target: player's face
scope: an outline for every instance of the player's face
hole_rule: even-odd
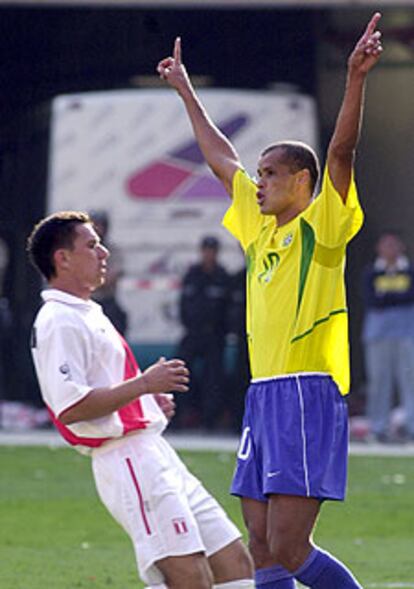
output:
[[[82,293],[87,296],[98,287],[102,285],[105,280],[107,259],[109,256],[109,252],[100,241],[100,238],[91,224],[78,224],[75,229],[76,235],[71,249],[66,250],[66,259],[68,266],[68,276],[73,286],[74,292]]]
[[[403,255],[404,251],[404,245],[398,236],[391,234],[384,234],[380,239],[377,245],[377,251],[378,255],[386,260],[390,264],[395,263],[399,256]]]
[[[258,164],[257,201],[263,215],[277,215],[279,223],[285,222],[284,219],[297,207],[297,186],[298,174],[292,173],[289,168],[283,161],[283,150],[276,148],[261,157]]]

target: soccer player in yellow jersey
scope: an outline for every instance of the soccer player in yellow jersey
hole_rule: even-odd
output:
[[[249,534],[249,544],[256,566],[256,587],[262,589],[293,589],[296,580],[313,589],[349,589],[361,587],[346,567],[312,542],[312,533],[322,502],[327,499],[342,500],[345,493],[347,458],[347,411],[344,399],[349,387],[349,363],[344,271],[346,245],[361,227],[363,218],[353,178],[353,163],[360,130],[366,77],[382,53],[381,34],[376,29],[381,14],[375,13],[349,58],[345,93],[328,151],[319,195],[313,198],[320,171],[317,157],[307,145],[290,141],[277,143],[266,148],[259,157],[257,184],[246,174],[235,149],[210,119],[194,90],[181,59],[180,39],[176,39],[173,56],[159,62],[158,73],[176,90],[183,101],[201,149],[210,167],[223,183],[233,201],[224,219],[224,225],[241,243],[247,258],[247,325],[252,381],[247,393],[244,421],[232,493],[241,497],[242,511]]]

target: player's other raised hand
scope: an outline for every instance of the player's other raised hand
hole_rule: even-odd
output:
[[[184,362],[179,359],[166,360],[165,358],[160,358],[156,363],[146,369],[139,378],[143,378],[146,384],[146,393],[153,394],[171,392],[169,391],[186,392],[189,390],[189,372]]]
[[[181,37],[176,37],[173,50],[173,56],[166,57],[160,61],[157,67],[157,71],[159,74],[161,79],[166,80],[170,86],[174,88],[179,92],[191,87],[191,83],[185,67],[182,62],[181,53]]]
[[[372,67],[376,64],[380,57],[383,50],[381,42],[381,32],[377,30],[377,25],[381,17],[381,13],[377,12],[372,16],[363,34],[357,43],[348,60],[348,68],[350,72],[358,73],[366,75]]]

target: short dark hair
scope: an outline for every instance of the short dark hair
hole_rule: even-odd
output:
[[[314,150],[306,144],[298,141],[282,141],[270,145],[264,149],[261,155],[263,156],[276,149],[284,150],[282,158],[284,163],[289,166],[291,172],[296,173],[303,169],[307,169],[310,173],[311,187],[312,193],[314,192],[320,176],[320,166],[318,158]]]
[[[91,219],[87,213],[76,211],[62,211],[51,214],[36,224],[27,240],[27,251],[31,262],[38,271],[48,280],[56,275],[56,270],[53,259],[54,253],[61,248],[72,249],[75,236],[75,227],[80,224],[91,223]]]

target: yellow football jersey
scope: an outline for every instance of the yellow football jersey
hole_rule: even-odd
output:
[[[302,213],[285,225],[278,227],[276,217],[261,214],[256,198],[257,186],[243,170],[236,172],[233,182],[233,201],[223,220],[224,226],[238,239],[246,254],[247,274],[247,330],[252,378],[266,378],[298,372],[319,372],[331,374],[343,395],[349,391],[349,358],[348,323],[344,277],[346,245],[362,226],[363,218],[353,177],[345,205],[335,189],[325,168],[321,192]]]

